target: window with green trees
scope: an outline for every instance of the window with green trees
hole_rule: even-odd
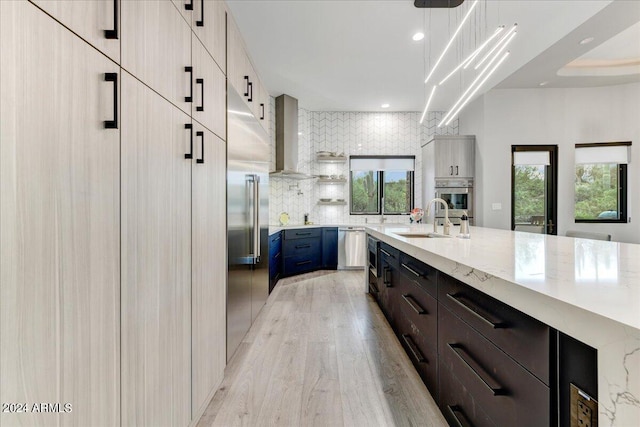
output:
[[[396,167],[405,165],[413,169],[414,158],[406,156],[365,156],[357,157],[353,156],[352,161],[352,168],[357,161],[358,166],[351,170],[350,177],[351,194],[350,209],[351,214],[365,214],[378,215],[382,214],[397,215],[408,214],[413,207],[414,193],[414,170],[399,169],[395,171]],[[380,166],[386,170],[359,170],[363,164],[371,167]],[[395,167],[387,169],[392,163]],[[384,207],[381,205],[384,200]]]
[[[575,168],[575,221],[601,222],[618,222],[625,219],[625,196],[626,176],[625,165],[614,163],[604,163],[600,164],[577,164]]]

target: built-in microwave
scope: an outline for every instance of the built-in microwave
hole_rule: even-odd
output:
[[[474,221],[474,215],[473,202],[474,196],[472,179],[436,179],[435,197],[443,199],[448,205],[448,215],[451,222],[457,226],[460,222],[460,218],[465,211],[469,218],[470,224],[473,225]],[[440,225],[444,222],[445,211],[441,204],[435,203],[435,215]]]

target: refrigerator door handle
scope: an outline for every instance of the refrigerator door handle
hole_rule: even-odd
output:
[[[254,183],[254,245],[255,263],[259,263],[261,255],[260,240],[260,220],[259,222],[260,214],[260,177],[256,174],[253,181]]]

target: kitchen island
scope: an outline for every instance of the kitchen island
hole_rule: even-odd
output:
[[[411,237],[406,234],[427,234],[433,230],[432,225],[401,226],[397,224],[365,226],[369,235],[430,266],[484,293],[597,350],[598,422],[599,426],[640,426],[640,245],[570,238],[476,227],[471,227],[471,239]],[[458,231],[454,226],[452,235]]]

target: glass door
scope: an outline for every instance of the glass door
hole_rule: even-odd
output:
[[[517,231],[524,231],[543,234],[557,234],[557,145],[512,145],[512,178],[511,229]]]

